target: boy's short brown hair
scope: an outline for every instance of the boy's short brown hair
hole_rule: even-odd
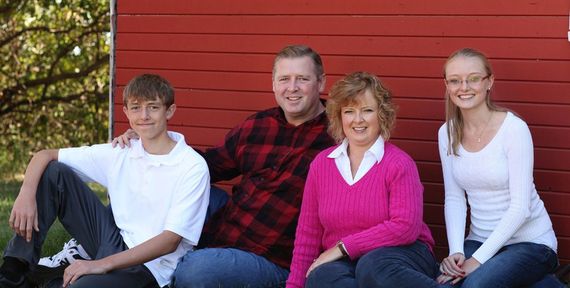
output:
[[[170,83],[164,78],[159,75],[153,74],[141,74],[130,80],[123,92],[123,105],[127,106],[129,99],[134,100],[152,101],[159,98],[166,107],[170,107],[174,102],[174,90]]]

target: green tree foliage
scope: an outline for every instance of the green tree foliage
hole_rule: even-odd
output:
[[[32,153],[43,148],[54,148],[98,143],[106,141],[108,132],[109,40],[110,23],[109,0],[0,0],[0,66],[0,174],[22,172]]]

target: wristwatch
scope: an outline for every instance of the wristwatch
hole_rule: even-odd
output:
[[[349,257],[349,255],[342,240],[340,240],[338,241],[336,246],[338,247],[341,252],[344,258],[345,257]]]

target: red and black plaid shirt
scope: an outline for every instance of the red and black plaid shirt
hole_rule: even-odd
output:
[[[304,186],[310,163],[319,152],[335,143],[326,131],[328,122],[325,113],[298,126],[293,126],[287,122],[281,108],[277,107],[254,114],[227,134],[223,145],[206,150],[204,157],[208,163],[212,182],[232,179],[237,176],[242,175],[240,182],[233,186],[231,198],[226,206],[220,211],[205,225],[200,244],[209,247],[233,247],[258,254],[283,267],[288,268],[291,262],[294,239]]]

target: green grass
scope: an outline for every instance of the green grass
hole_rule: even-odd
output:
[[[15,200],[19,191],[21,185],[21,181],[15,180],[0,180],[0,249],[3,251],[14,232],[8,227],[8,221],[14,200]],[[70,237],[59,221],[56,221],[50,229],[42,250],[42,256],[52,255],[58,252],[62,249],[64,243],[68,241]],[[105,189],[99,185],[93,184],[89,184],[105,205],[109,203],[108,202]],[[0,265],[2,260],[0,256]]]

